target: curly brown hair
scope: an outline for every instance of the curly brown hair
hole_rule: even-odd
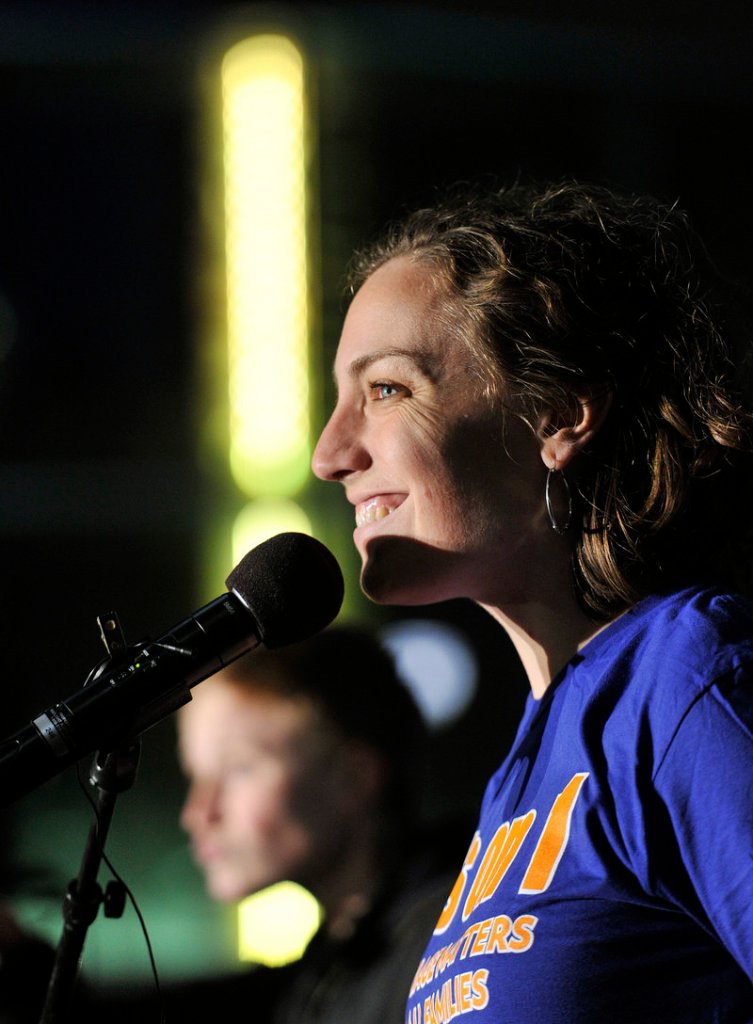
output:
[[[390,227],[382,240],[355,256],[349,279],[352,291],[386,260],[403,255],[427,263],[450,296],[446,323],[460,332],[474,354],[488,392],[516,405],[532,424],[545,409],[565,411],[578,401],[609,391],[613,401],[604,425],[568,475],[578,501],[572,529],[572,567],[577,596],[593,617],[607,619],[653,591],[706,579],[730,581],[730,571],[748,565],[739,548],[750,518],[753,418],[739,375],[716,295],[721,280],[683,210],[648,196],[620,195],[604,187],[568,182],[543,188],[518,185],[505,189],[456,188],[433,208],[418,210]]]

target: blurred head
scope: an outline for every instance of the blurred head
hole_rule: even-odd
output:
[[[416,807],[424,731],[417,707],[396,674],[391,657],[368,633],[334,626],[308,641],[271,651],[261,647],[193,689],[193,699],[178,715],[180,758],[190,785],[180,821],[191,837],[195,856],[204,873],[210,894],[217,900],[233,901],[282,880],[296,881],[317,894],[324,880],[345,867],[353,845],[372,842],[378,858],[381,842],[392,843],[409,830]]]
[[[464,439],[470,474],[481,470],[493,486],[484,492],[461,479],[462,459],[453,472],[457,490],[480,502],[486,517],[509,515],[509,500],[521,500],[494,480],[495,469],[507,458],[506,473],[520,467],[528,526],[519,535],[518,558],[540,537],[544,498],[543,475],[518,424],[527,424],[543,458],[547,436],[581,421],[584,410],[591,410],[593,423],[565,465],[544,457],[547,468],[563,468],[577,501],[569,542],[572,572],[579,600],[594,617],[609,618],[651,590],[721,569],[722,548],[731,535],[739,544],[740,528],[731,521],[742,488],[750,478],[751,422],[734,381],[734,366],[714,306],[715,273],[682,211],[649,198],[620,196],[601,188],[567,184],[542,190],[519,187],[498,192],[460,191],[435,208],[416,212],[391,229],[383,240],[356,258],[351,279],[355,298],[340,342],[352,349],[354,308],[391,268],[410,265],[422,284],[412,289],[412,326],[403,318],[407,333],[457,367],[452,389],[444,388],[458,408],[452,445],[464,443],[459,427],[494,412]],[[344,479],[356,457],[331,459],[337,424],[327,426],[315,470],[329,479]],[[443,410],[423,426],[434,437],[439,479],[455,452],[442,434],[447,426]],[[383,297],[381,311],[371,317],[372,340],[390,334],[388,300]],[[500,534],[496,543],[503,559],[516,545]],[[406,306],[399,287],[393,287],[393,309]],[[358,355],[363,366],[369,355],[365,340]],[[484,428],[489,456],[480,459]],[[390,378],[371,382],[390,387]],[[382,503],[391,514],[389,493]],[[462,389],[468,406],[460,409]]]

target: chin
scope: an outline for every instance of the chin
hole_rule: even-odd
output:
[[[416,586],[414,582],[396,580],[380,574],[374,574],[364,570],[361,575],[360,585],[363,592],[368,599],[375,604],[387,606],[391,605],[408,606],[430,604],[439,599],[426,594]]]
[[[453,554],[421,543],[401,538],[390,538],[378,543],[373,542],[363,557],[360,584],[363,592],[374,604],[408,606],[429,605],[461,596],[462,589],[455,579]]]
[[[220,903],[231,903],[242,897],[236,896],[236,889],[222,884],[217,884],[210,881],[206,886],[208,894],[213,901]]]
[[[242,899],[252,891],[257,891],[251,889],[246,885],[240,884],[239,881],[231,878],[223,878],[219,877],[215,878],[210,877],[207,881],[207,890],[211,898],[216,901],[222,903],[233,903]]]

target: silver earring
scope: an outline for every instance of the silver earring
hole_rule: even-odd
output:
[[[559,535],[566,534],[571,524],[573,508],[570,487],[566,477],[560,470],[553,468],[547,471],[545,490],[545,499],[546,507],[552,529]],[[555,476],[562,486],[567,510],[564,522],[559,521],[555,512],[551,494],[552,480]]]

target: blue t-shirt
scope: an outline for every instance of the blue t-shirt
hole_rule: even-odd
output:
[[[510,753],[487,787],[476,834],[412,984],[405,1021],[415,1024],[645,1024],[751,1024],[753,1014],[753,603],[708,591],[689,590],[669,596],[648,598],[598,634],[553,682],[540,702],[530,698]]]

